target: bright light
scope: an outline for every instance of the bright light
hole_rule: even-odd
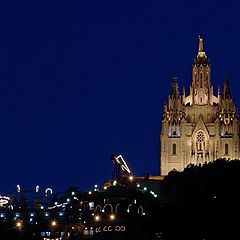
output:
[[[104,190],[108,189],[106,188],[108,187],[104,186]]]
[[[97,188],[98,186],[96,183],[94,187]]]
[[[100,216],[98,215],[95,216],[95,221],[99,221],[100,220]]]
[[[51,226],[55,227],[57,224],[57,222],[56,221],[52,221]]]
[[[110,220],[114,220],[115,219],[115,215],[113,214],[110,215]]]
[[[113,182],[114,187],[117,183],[117,181],[115,179]]]
[[[7,204],[8,204],[8,203],[10,199],[9,197],[3,196],[0,195],[0,207],[2,207]]]
[[[131,174],[129,177],[130,182],[131,181],[133,181],[133,176]]]
[[[20,229],[22,227],[22,223],[18,221],[16,224],[16,227]]]
[[[89,191],[89,195],[93,194],[91,193],[93,192]]]
[[[122,155],[120,155],[116,157],[115,156],[115,160],[118,161],[116,162],[120,164],[121,168],[124,172],[128,172],[130,175],[131,172],[127,164],[123,158]]]

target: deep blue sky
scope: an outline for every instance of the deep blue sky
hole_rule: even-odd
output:
[[[159,174],[159,137],[163,106],[168,96],[173,75],[177,76],[181,85],[188,90],[191,82],[191,69],[192,59],[196,56],[198,48],[198,35],[202,34],[204,38],[204,46],[212,65],[212,80],[216,91],[218,84],[222,87],[225,74],[229,76],[234,98],[240,106],[239,90],[240,84],[239,63],[240,53],[239,6],[229,1],[161,1],[88,0],[58,1],[1,1],[0,6],[0,169],[1,177],[0,192],[14,189],[18,183],[24,189],[32,189],[37,185],[43,188],[49,186],[60,192],[71,186],[77,186],[86,191],[96,183],[101,184],[112,176],[113,165],[110,159],[111,153],[121,153],[129,162],[135,175]]]

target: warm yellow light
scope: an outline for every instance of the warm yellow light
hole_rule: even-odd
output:
[[[16,225],[19,229],[20,228],[22,227],[22,223],[21,222],[17,222]]]
[[[110,215],[110,220],[114,220],[115,219],[115,215],[113,214]]]
[[[53,226],[53,227],[57,225],[57,222],[56,221],[52,221],[51,225]]]
[[[131,181],[133,181],[133,176],[131,174],[129,177],[130,182]]]
[[[96,221],[99,221],[100,220],[100,216],[98,215],[96,215],[95,218]]]
[[[117,181],[115,179],[113,182],[114,187],[117,183]]]

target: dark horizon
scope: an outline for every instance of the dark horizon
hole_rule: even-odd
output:
[[[23,189],[34,189],[37,184],[42,188],[51,187],[56,191],[65,191],[68,187],[75,186],[86,192],[96,184],[101,186],[104,180],[112,177],[113,165],[110,159],[110,154],[121,154],[129,163],[134,174],[138,176],[159,174],[160,143],[159,138],[164,101],[166,103],[170,90],[173,76],[177,76],[180,89],[184,86],[188,93],[191,82],[191,67],[198,50],[198,36],[203,35],[204,47],[212,66],[212,83],[216,94],[219,85],[223,89],[224,77],[229,75],[232,94],[235,102],[240,107],[238,74],[240,50],[240,33],[238,29],[239,16],[238,11],[240,5],[230,1],[226,3],[212,1],[200,8],[198,2],[179,2],[139,1],[135,2],[123,1],[93,1],[53,2],[43,1],[39,3],[30,1],[24,2],[1,2],[0,8],[1,30],[0,47],[0,144],[1,178],[0,193],[14,190],[19,183]]]

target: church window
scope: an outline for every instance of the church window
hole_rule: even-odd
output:
[[[173,143],[172,148],[172,154],[175,155],[176,155],[176,143]]]
[[[225,143],[225,154],[228,154],[228,143]]]
[[[202,103],[202,96],[200,99],[200,103]]]
[[[197,134],[196,139],[196,146],[198,151],[200,151],[204,150],[205,146],[205,136],[203,132],[201,131],[200,130]]]
[[[200,88],[202,88],[202,83],[203,77],[203,73],[201,71],[200,76]]]

